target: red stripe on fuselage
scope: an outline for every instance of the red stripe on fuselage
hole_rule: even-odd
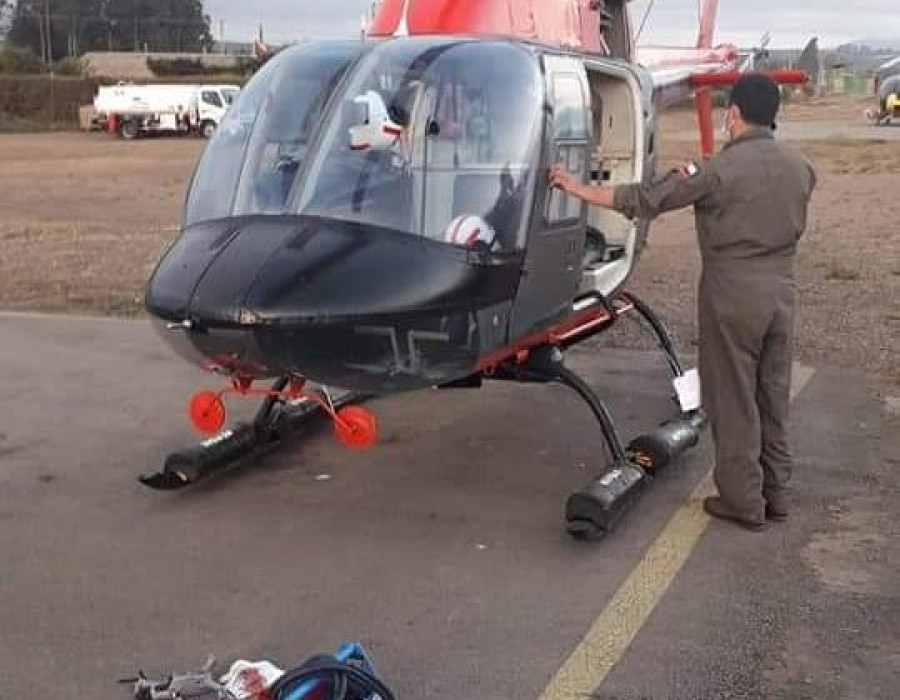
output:
[[[598,304],[582,311],[575,313],[548,328],[517,340],[513,345],[493,352],[480,358],[477,364],[478,371],[488,372],[499,365],[514,358],[542,345],[553,344],[566,341],[580,334],[611,321],[612,317],[608,310]],[[634,308],[632,303],[620,301],[615,307],[616,315],[620,316]]]

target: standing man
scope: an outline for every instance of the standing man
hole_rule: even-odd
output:
[[[762,530],[766,518],[779,521],[787,518],[785,491],[793,466],[787,435],[794,308],[794,260],[797,243],[806,227],[808,204],[817,179],[809,163],[773,139],[774,122],[780,103],[779,86],[767,76],[749,73],[734,85],[726,118],[730,141],[719,155],[701,165],[691,164],[648,184],[610,188],[585,185],[558,165],[550,173],[550,184],[594,205],[616,210],[629,218],[653,219],[664,212],[693,205],[703,266],[698,296],[699,362],[703,402],[710,418],[715,448],[714,478],[720,495],[704,500],[704,509],[712,516],[734,522],[750,530]]]

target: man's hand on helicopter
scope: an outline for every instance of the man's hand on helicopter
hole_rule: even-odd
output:
[[[589,185],[582,182],[568,171],[564,165],[558,164],[550,168],[549,183],[551,187],[556,188],[585,201],[589,204],[606,208],[612,208],[614,200],[614,189],[609,187]]]

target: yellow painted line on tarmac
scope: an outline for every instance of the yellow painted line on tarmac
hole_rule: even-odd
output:
[[[587,633],[540,696],[540,700],[574,700],[592,696],[621,658],[691,554],[696,544],[708,526],[710,518],[702,509],[702,499],[715,493],[711,468],[701,480],[687,501],[676,512],[590,628]],[[795,399],[812,378],[815,369],[794,363],[790,400]]]

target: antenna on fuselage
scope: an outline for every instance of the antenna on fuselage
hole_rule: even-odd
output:
[[[656,0],[651,0],[645,11],[640,25],[638,30],[635,35],[634,41],[635,45],[639,40],[649,18],[651,12],[654,6]]]

